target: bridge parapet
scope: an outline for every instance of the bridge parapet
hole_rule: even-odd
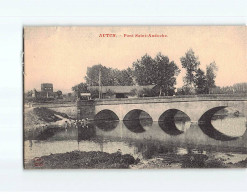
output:
[[[185,102],[212,101],[247,101],[247,95],[240,94],[240,95],[235,94],[233,95],[228,96],[224,95],[202,95],[180,96],[169,96],[163,97],[165,96],[159,97],[153,97],[133,98],[129,98],[101,99],[96,99],[95,101],[95,105],[99,105],[118,104],[125,104],[152,103],[161,103],[180,102]]]
[[[167,110],[176,109],[181,111],[188,115],[192,122],[197,122],[204,113],[213,108],[222,107],[231,107],[235,109],[244,114],[247,119],[247,96],[239,95],[232,95],[228,96],[224,95],[208,95],[204,96],[194,96],[164,97],[140,98],[109,99],[105,99],[85,101],[77,101],[78,111],[78,119],[87,118],[92,119],[101,111],[106,110],[110,110],[118,116],[119,120],[123,120],[127,113],[133,110],[141,110],[147,113],[152,117],[153,121],[158,121],[160,116]]]

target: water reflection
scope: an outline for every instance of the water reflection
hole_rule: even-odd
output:
[[[190,119],[185,113],[176,109],[171,109],[169,110],[168,110],[161,115],[159,119],[159,125],[162,130],[166,133],[173,136],[182,134],[183,133],[189,128],[191,124]]]
[[[246,118],[244,117],[239,116],[237,117],[232,117],[230,118],[226,117],[222,119],[215,120],[211,120],[211,123],[213,127],[222,133],[223,133],[226,135],[233,137],[238,137],[243,136],[244,132],[245,134],[246,126]]]
[[[78,142],[80,142],[82,140],[89,140],[94,137],[96,136],[96,134],[95,125],[91,124],[90,124],[83,126],[79,126],[78,129]]]
[[[100,129],[104,131],[111,131],[113,130],[118,126],[119,122],[120,121],[116,121],[102,120],[97,120],[96,122],[95,120],[95,125]]]
[[[60,132],[63,132],[64,130],[64,128],[56,127],[49,127],[45,128],[43,127],[39,127],[41,128],[37,128],[31,131],[32,130],[30,130],[26,132],[25,133],[24,138],[27,140],[46,140]]]
[[[179,130],[176,125],[175,122],[176,121],[159,121],[159,125],[162,130],[166,133],[173,136],[175,135],[179,135],[183,133],[184,131]],[[183,122],[181,123],[185,124],[185,122]],[[182,125],[184,126],[186,125]]]
[[[209,122],[203,122],[205,123],[201,122],[200,121],[199,126],[204,133],[208,136],[216,140],[227,141],[234,140],[238,138],[239,137],[231,137],[226,135],[222,133],[216,129],[215,129],[211,123],[211,121]]]
[[[142,133],[146,131],[145,128],[145,127],[149,127],[152,126],[153,121],[151,120],[153,119],[142,119],[140,120],[135,120],[123,121],[124,124],[127,128],[129,130],[132,132],[137,133]]]
[[[27,136],[25,143],[25,159],[33,158],[37,156],[48,155],[51,153],[63,153],[75,150],[86,151],[101,151],[111,153],[120,151],[124,154],[131,154],[135,157],[149,159],[154,156],[159,157],[169,154],[205,153],[205,151],[217,150],[222,151],[224,150],[229,151],[247,152],[247,136],[245,120],[241,117],[219,119],[211,121],[208,123],[192,124],[186,119],[182,120],[174,117],[176,119],[169,121],[165,121],[154,122],[150,119],[129,121],[102,121],[76,127],[69,127],[67,131],[63,128],[58,130],[45,130],[34,136]],[[239,131],[244,134],[240,137],[233,137],[233,135],[240,135]],[[171,157],[175,163],[177,157]],[[165,156],[168,163],[170,157]],[[217,131],[222,126],[221,132]],[[225,136],[231,132],[231,136]]]
[[[237,139],[242,136],[243,136],[246,130],[246,119],[242,114],[235,110],[231,108],[222,107],[218,107],[212,109],[208,111],[203,115],[202,116],[199,121],[199,126],[204,133],[208,136],[214,139],[224,141],[228,141]]]

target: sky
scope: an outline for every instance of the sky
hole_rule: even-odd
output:
[[[53,83],[54,91],[61,90],[66,93],[71,91],[72,86],[83,82],[86,75],[87,68],[97,64],[101,64],[107,67],[125,69],[132,66],[132,63],[147,53],[154,58],[159,51],[164,55],[168,56],[170,60],[175,62],[181,70],[180,74],[177,78],[177,87],[183,86],[183,79],[185,72],[181,64],[180,59],[191,47],[201,63],[200,68],[206,71],[206,66],[214,61],[218,67],[216,82],[216,86],[227,86],[242,82],[247,82],[247,27],[243,26],[146,26],[92,27],[72,26],[74,27],[57,27],[24,27],[24,62],[25,72],[24,83],[25,91],[31,90],[35,87],[39,92],[41,83]],[[135,37],[136,34],[141,35],[164,35],[164,37]],[[103,37],[103,34],[115,34],[115,37]]]

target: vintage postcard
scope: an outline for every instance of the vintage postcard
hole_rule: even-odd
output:
[[[194,168],[247,168],[247,59],[247,30],[246,26],[116,26],[112,27],[60,26],[48,27],[26,26],[23,31],[23,80],[24,84],[23,99],[23,160],[25,169],[120,169],[124,168],[135,169]]]

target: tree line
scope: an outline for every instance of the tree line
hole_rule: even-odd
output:
[[[217,86],[217,87],[211,89],[210,92],[210,93],[215,94],[235,94],[235,93],[239,94],[243,93],[241,94],[246,94],[247,92],[247,83],[237,83],[231,86],[227,86],[221,87]]]
[[[150,55],[146,54],[139,59],[132,63],[132,67],[122,70],[110,68],[104,66],[100,64],[91,66],[87,68],[87,72],[85,78],[86,83],[81,83],[71,88],[76,92],[89,92],[88,86],[99,86],[99,72],[101,72],[101,84],[104,86],[123,86],[138,85],[142,86],[149,85],[156,85],[159,89],[157,93],[145,91],[151,96],[171,96],[175,94],[181,95],[198,94],[206,94],[210,92],[210,88],[216,87],[215,83],[216,73],[218,69],[216,63],[212,62],[207,66],[205,71],[200,68],[200,62],[198,56],[196,56],[193,50],[189,49],[180,59],[182,66],[186,71],[186,75],[183,79],[184,84],[182,88],[178,89],[176,93],[175,91],[176,80],[181,71],[175,62],[169,59],[169,57],[159,53],[153,58]],[[97,92],[91,92],[92,93],[97,94]]]

